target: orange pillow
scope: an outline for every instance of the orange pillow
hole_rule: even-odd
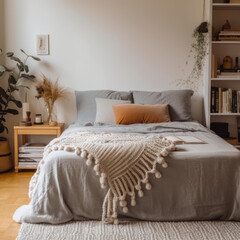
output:
[[[117,124],[126,125],[140,123],[156,123],[167,122],[171,121],[169,115],[168,104],[147,105],[135,104],[126,104],[124,105],[118,105],[112,106],[113,108],[114,113],[115,117],[115,123]]]

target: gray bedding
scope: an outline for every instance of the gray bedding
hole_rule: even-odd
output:
[[[85,127],[75,125],[66,130],[64,134],[74,131],[128,132],[142,134],[179,135],[193,135],[203,140],[207,144],[193,144],[177,145],[177,151],[171,153],[166,159],[169,165],[167,169],[159,168],[163,176],[160,180],[153,176],[149,177],[152,187],[152,191],[145,191],[144,198],[137,198],[137,205],[129,208],[129,212],[123,216],[142,220],[165,221],[204,220],[240,220],[240,152],[220,138],[196,122],[171,122],[169,123],[125,126],[103,125]],[[72,220],[93,219],[101,219],[103,200],[107,190],[100,189],[99,180],[92,168],[86,165],[85,161],[73,153],[59,151],[51,153],[41,173],[31,201],[29,205],[25,205],[16,210],[13,219],[18,222],[38,223],[42,222],[55,224],[62,223]]]

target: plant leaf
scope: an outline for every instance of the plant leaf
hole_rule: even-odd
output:
[[[1,121],[6,122],[5,118],[1,117],[0,120]]]
[[[10,59],[15,61],[21,64],[22,65],[23,65],[22,61],[17,57],[12,56]]]
[[[25,78],[32,81],[36,78],[35,77],[34,75],[25,74],[21,74],[21,78]]]
[[[6,55],[8,57],[13,57],[14,53],[12,52],[7,52]]]
[[[26,64],[24,67],[25,72],[28,73],[29,72],[29,68]]]
[[[12,75],[10,75],[8,79],[8,83],[11,84],[16,84],[17,82],[14,76]]]
[[[19,114],[18,110],[14,109],[6,109],[6,112],[13,115],[18,115]]]
[[[18,108],[22,108],[22,102],[18,100],[17,100],[12,96],[11,95],[10,101],[15,103],[15,104]]]
[[[0,115],[6,115],[8,113],[6,111],[0,110]]]
[[[7,134],[8,132],[8,128],[6,127],[2,124],[0,124],[0,133],[3,133],[6,128]]]
[[[0,97],[4,97],[7,101],[8,98],[8,95],[5,90],[1,87],[0,88]]]
[[[24,65],[22,64],[17,64],[17,66],[20,72],[23,72],[24,70]]]
[[[11,91],[11,92],[18,91],[20,90],[18,88],[17,85],[14,85],[10,84],[9,87]]]
[[[31,56],[30,57],[37,61],[41,61],[41,59],[37,57]]]
[[[29,54],[25,54],[27,53],[22,49],[19,50],[26,55],[27,57],[28,55]]]
[[[0,103],[4,105],[5,107],[6,103],[3,99],[3,98],[0,97]]]

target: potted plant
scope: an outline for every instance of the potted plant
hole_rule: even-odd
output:
[[[22,79],[26,79],[30,81],[34,81],[35,76],[29,74],[29,68],[27,64],[26,64],[28,59],[31,58],[37,61],[40,61],[40,59],[36,57],[26,54],[21,48],[21,52],[25,55],[25,59],[23,61],[19,58],[15,56],[13,52],[6,53],[6,57],[15,62],[17,68],[12,69],[4,65],[0,65],[0,80],[4,76],[8,81],[6,89],[0,86],[0,134],[2,134],[5,130],[8,134],[8,129],[6,125],[6,115],[10,114],[15,115],[19,114],[19,112],[16,108],[22,108],[22,102],[14,97],[14,93],[20,90],[20,88],[29,88],[21,83]],[[13,164],[11,160],[11,154],[9,145],[8,140],[0,135],[0,172],[6,171],[12,168]],[[16,107],[11,107],[9,103],[13,103]],[[2,51],[0,48],[0,54]]]

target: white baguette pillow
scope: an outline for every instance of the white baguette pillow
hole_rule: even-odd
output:
[[[98,123],[115,124],[115,118],[112,106],[119,105],[127,104],[131,104],[131,101],[125,100],[106,99],[102,98],[95,98],[96,104],[96,117],[95,122]]]

